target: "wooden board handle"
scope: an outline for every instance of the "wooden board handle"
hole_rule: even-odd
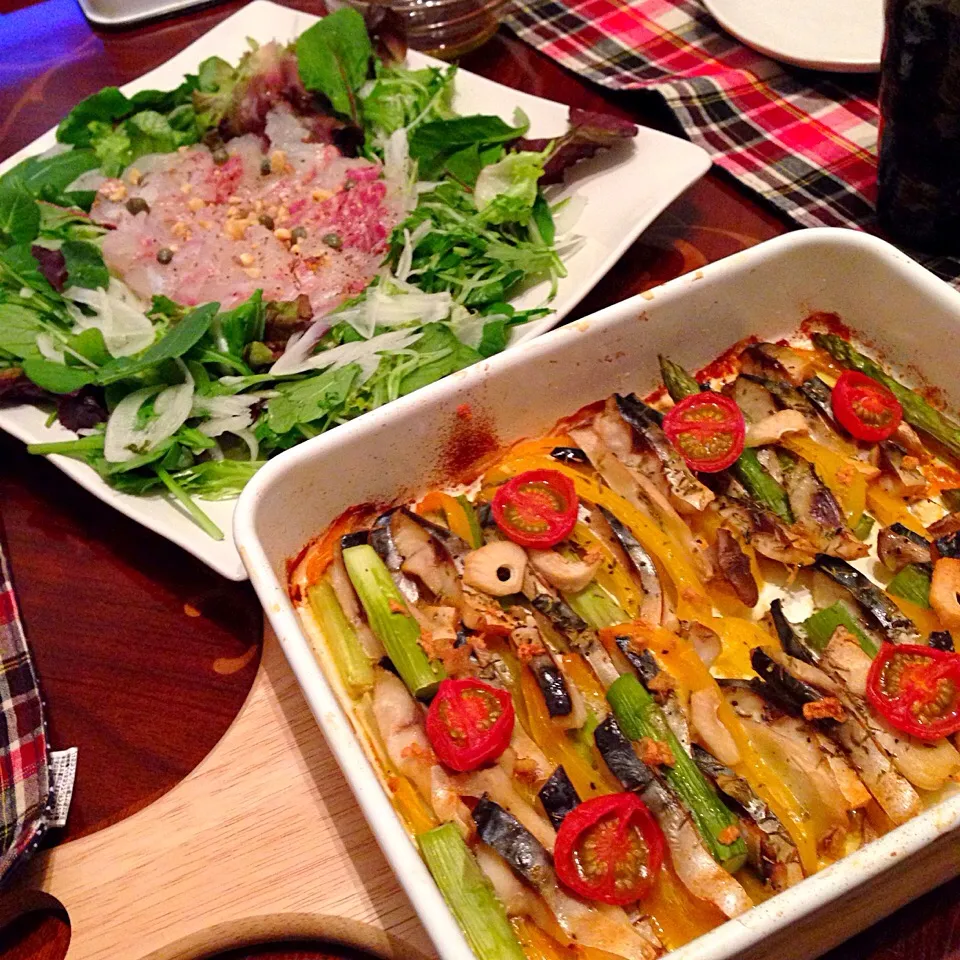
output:
[[[309,710],[273,634],[267,630],[262,661],[248,699],[221,741],[187,778],[144,810],[95,834],[45,852],[28,863],[4,897],[0,924],[29,909],[60,903],[72,924],[68,960],[179,960],[254,942],[315,938],[344,944],[397,960],[426,960],[434,955],[430,942],[387,864]]]

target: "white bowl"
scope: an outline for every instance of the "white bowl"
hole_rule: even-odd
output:
[[[473,367],[280,456],[261,470],[242,494],[235,518],[236,541],[250,577],[309,703],[388,858],[444,960],[471,960],[473,955],[391,805],[320,668],[286,592],[287,562],[346,508],[365,501],[386,502],[409,496],[444,478],[456,436],[461,439],[456,460],[463,467],[465,433],[481,452],[492,433],[502,445],[548,430],[559,418],[615,391],[647,391],[658,382],[657,355],[662,352],[695,369],[748,334],[774,340],[792,332],[813,311],[837,312],[859,337],[940,387],[954,407],[960,399],[956,370],[960,364],[960,294],[889,245],[861,233],[823,229],[793,233],[735,255],[548,334],[523,347]],[[794,960],[818,954],[960,870],[957,828],[960,824],[960,795],[953,795],[849,857],[671,954],[673,960],[790,956]]]

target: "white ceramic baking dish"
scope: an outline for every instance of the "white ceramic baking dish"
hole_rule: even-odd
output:
[[[658,381],[657,354],[662,352],[694,369],[750,333],[772,340],[791,333],[813,311],[836,312],[864,340],[942,388],[951,407],[960,406],[960,294],[887,244],[863,234],[837,230],[807,230],[765,243],[546,335],[528,345],[471,368],[301,446],[268,463],[243,493],[235,517],[236,540],[252,581],[310,705],[387,856],[444,960],[470,960],[472,954],[378,781],[315,658],[286,592],[287,561],[346,508],[363,501],[386,502],[415,493],[443,476],[452,452],[462,468],[465,451],[484,450],[491,431],[502,444],[545,431],[559,418],[615,391],[647,391]],[[960,870],[960,795],[953,795],[857,853],[670,955],[674,960],[788,956],[795,960],[816,955]]]

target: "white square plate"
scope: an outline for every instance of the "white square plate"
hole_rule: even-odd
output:
[[[536,337],[567,315],[650,223],[674,199],[710,168],[708,153],[686,141],[641,126],[635,140],[579,166],[575,175],[575,192],[588,202],[574,229],[586,239],[580,248],[566,259],[569,275],[561,280],[551,315],[518,329],[511,345]],[[247,576],[233,543],[232,526],[235,499],[200,503],[226,535],[220,543],[207,536],[180,508],[161,496],[141,497],[119,493],[108,486],[88,465],[63,456],[54,456],[49,459],[91,493],[133,519],[179,545],[228,578],[241,581]],[[255,0],[158,68],[121,88],[126,95],[148,88],[172,89],[205,58],[216,55],[235,63],[247,49],[247,37],[261,41],[293,39],[319,18],[263,0]],[[523,93],[462,70],[457,73],[455,107],[461,114],[496,114],[509,121],[518,107],[530,118],[532,138],[559,135],[567,128],[567,106]],[[27,443],[72,439],[74,435],[59,425],[45,427],[46,415],[35,407],[0,408],[0,427]],[[28,156],[45,151],[56,143],[53,129],[0,165],[0,175]],[[542,301],[547,285],[540,285],[513,299],[518,308],[534,307]],[[441,62],[412,51],[408,59],[411,66],[437,65]]]
[[[287,562],[349,506],[366,502],[386,504],[421,492],[446,478],[445,438],[464,429],[454,410],[469,403],[476,421],[505,448],[521,438],[540,435],[563,417],[614,392],[645,394],[659,382],[658,352],[696,370],[748,334],[773,341],[793,333],[811,312],[837,312],[859,338],[940,388],[951,409],[959,407],[960,294],[887,243],[850,230],[811,229],[763,243],[548,334],[526,348],[489,359],[286,453],[258,473],[239,499],[236,522],[237,543],[262,604],[319,723],[372,828],[443,960],[474,960],[468,945],[392,806],[320,666],[287,592]],[[804,960],[822,952],[959,871],[960,789],[955,789],[919,815],[806,880],[672,953],[669,960]]]

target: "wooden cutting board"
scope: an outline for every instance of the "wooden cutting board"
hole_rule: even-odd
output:
[[[44,852],[28,863],[11,889],[0,898],[0,924],[32,908],[59,903],[69,915],[71,932],[68,960],[162,960],[195,957],[242,944],[296,938],[313,938],[342,943],[398,960],[425,960],[435,954],[408,900],[392,874],[304,700],[275,638],[268,630],[260,667],[248,698],[227,733],[199,766],[171,791],[128,819],[94,834]]]

